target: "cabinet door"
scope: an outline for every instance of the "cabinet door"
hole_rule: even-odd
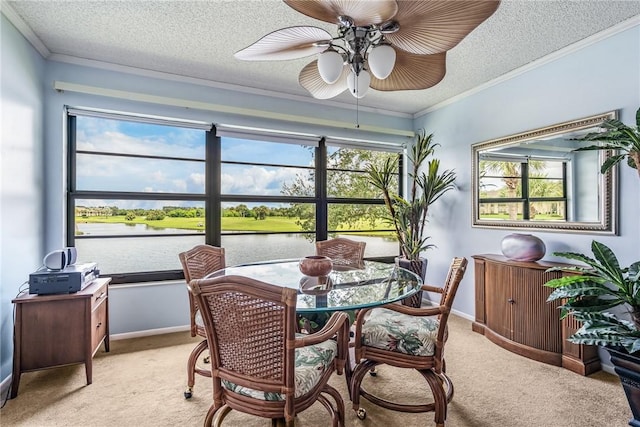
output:
[[[505,265],[494,263],[487,263],[485,267],[486,269],[485,297],[486,311],[486,326],[494,332],[506,338],[511,339],[512,335],[511,306],[509,302],[512,298],[511,291],[510,275],[511,267]]]
[[[553,278],[560,277],[561,272],[553,272],[547,273],[543,270],[515,267],[511,267],[511,279],[513,295],[513,333],[512,340],[530,347],[555,353],[562,353],[562,341],[558,307],[558,302],[547,302],[548,297],[552,290],[544,286],[545,282]]]
[[[60,365],[84,362],[85,358],[85,299],[56,299],[22,304],[21,335],[22,339],[21,360],[21,370],[26,371]]]

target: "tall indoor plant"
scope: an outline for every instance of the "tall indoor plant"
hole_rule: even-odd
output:
[[[426,250],[434,246],[427,242],[431,237],[426,235],[429,207],[449,190],[453,189],[456,176],[454,171],[449,169],[440,170],[440,160],[434,157],[435,150],[439,145],[433,141],[433,134],[427,134],[423,129],[417,133],[414,143],[409,150],[407,155],[410,167],[408,174],[408,193],[406,199],[399,194],[397,180],[398,158],[388,158],[381,164],[368,164],[366,169],[368,176],[368,182],[381,191],[389,215],[385,218],[393,227],[401,249],[400,263],[406,262],[409,268],[424,278],[427,261],[420,255]],[[421,292],[407,304],[419,306],[422,297]]]
[[[629,267],[621,267],[613,251],[601,242],[593,241],[591,247],[593,257],[573,252],[555,252],[554,255],[583,262],[588,267],[557,267],[553,269],[579,273],[549,281],[545,285],[554,289],[548,299],[550,301],[562,299],[561,318],[570,315],[582,323],[582,327],[568,339],[573,343],[605,346],[611,356],[611,361],[621,379],[633,416],[630,425],[640,427],[640,261],[633,262]],[[605,173],[615,165],[626,159],[627,165],[637,170],[640,178],[640,107],[636,113],[636,128],[627,125],[616,119],[607,120],[601,126],[602,132],[589,133],[578,140],[597,143],[576,150],[615,150],[612,156],[601,165],[601,172]],[[623,312],[618,314],[610,312],[615,308]]]

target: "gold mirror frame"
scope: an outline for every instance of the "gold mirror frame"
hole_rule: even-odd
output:
[[[506,220],[494,220],[480,219],[479,195],[480,185],[480,170],[479,165],[481,153],[517,145],[524,142],[531,143],[536,140],[565,135],[572,137],[578,132],[585,133],[589,131],[594,132],[598,130],[598,126],[606,120],[617,118],[616,112],[612,111],[598,115],[561,123],[550,126],[479,143],[472,144],[472,226],[483,228],[499,228],[533,230],[594,234],[617,235],[617,166],[611,169],[606,174],[601,174],[599,168],[606,159],[614,154],[609,150],[597,151],[599,158],[598,168],[597,172],[600,192],[598,196],[598,220],[593,222],[567,221]]]

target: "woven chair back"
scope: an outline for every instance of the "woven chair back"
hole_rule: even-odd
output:
[[[443,289],[440,305],[451,309],[458,288],[461,281],[464,276],[468,262],[466,258],[462,257],[457,257],[452,260]]]
[[[225,256],[225,252],[224,248],[207,245],[197,245],[190,250],[180,253],[179,258],[181,262],[186,282],[188,283],[194,279],[200,279],[213,272],[226,267]]]
[[[333,239],[316,242],[316,255],[326,256],[332,259],[333,263],[337,265],[361,265],[363,261],[366,244],[366,242],[360,242],[351,240],[346,238],[339,237]]]
[[[446,308],[438,315],[439,321],[439,327],[437,335],[438,344],[436,350],[436,358],[441,359],[444,343],[447,339],[448,333],[447,323],[454,299],[461,281],[464,276],[468,262],[466,258],[462,257],[457,257],[452,260],[442,292],[440,306]],[[440,364],[437,368],[440,369]]]
[[[202,305],[202,311],[211,357],[213,376],[236,384],[267,392],[290,393],[294,392],[294,367],[295,351],[293,345],[295,337],[295,312],[297,297],[296,290],[269,284],[245,277],[237,276],[222,276],[191,281],[190,286],[195,297]]]
[[[197,245],[189,250],[179,254],[179,258],[182,265],[186,283],[188,284],[191,280],[204,278],[209,274],[226,267],[225,254],[224,248],[217,247],[209,245]],[[196,313],[198,309],[198,305],[192,294],[189,292],[190,324],[192,336],[205,336],[204,328],[196,324]]]

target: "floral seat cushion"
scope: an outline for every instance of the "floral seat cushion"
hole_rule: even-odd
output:
[[[295,349],[295,396],[296,398],[304,395],[313,389],[318,383],[326,369],[330,367],[337,354],[337,344],[333,339],[317,344]],[[268,393],[237,385],[223,379],[222,385],[227,389],[236,393],[258,399],[270,401],[282,401],[286,398],[281,393]]]
[[[439,323],[436,318],[420,316],[413,316],[400,313],[384,308],[375,308],[368,313],[369,315],[362,327],[362,345],[418,356],[433,356]]]

